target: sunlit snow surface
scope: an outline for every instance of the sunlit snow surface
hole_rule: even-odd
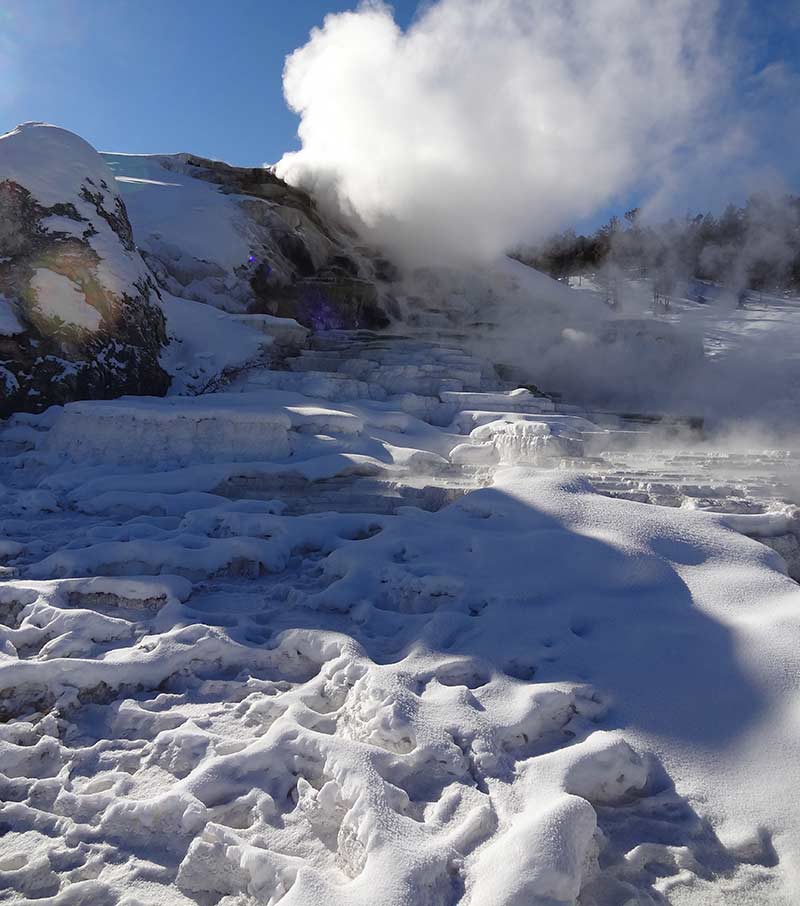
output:
[[[31,288],[38,300],[38,305],[45,315],[55,317],[67,324],[81,327],[91,330],[97,330],[101,322],[100,313],[86,302],[80,287],[70,279],[45,268],[38,268],[31,281]]]
[[[800,594],[776,552],[741,533],[789,536],[798,523],[762,456],[748,459],[752,487],[736,494],[711,471],[723,515],[709,513],[715,494],[674,480],[669,501],[657,499],[656,470],[633,476],[630,425],[556,413],[548,401],[492,383],[480,361],[447,345],[364,334],[319,334],[286,372],[252,369],[221,393],[186,398],[84,402],[12,419],[3,430],[3,547],[0,763],[0,897],[9,902],[161,904],[473,904],[477,906],[644,903],[789,903],[798,881],[800,819],[791,794],[800,750]],[[433,425],[402,409],[424,409],[419,391],[438,382],[443,386]],[[333,360],[371,363],[370,382],[360,381],[332,368]]]

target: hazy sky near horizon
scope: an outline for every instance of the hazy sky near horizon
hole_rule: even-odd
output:
[[[245,166],[277,161],[283,153],[297,148],[298,118],[288,110],[283,98],[282,73],[286,55],[306,43],[311,29],[322,24],[326,14],[355,8],[359,3],[342,0],[231,0],[223,5],[213,0],[0,0],[0,133],[27,119],[52,122],[77,132],[101,150],[140,152],[188,151]],[[752,185],[731,186],[733,196],[764,183],[800,192],[800,155],[796,154],[800,131],[800,0],[721,0],[723,26],[738,43],[738,70],[730,74],[729,104],[742,108],[756,138],[748,153],[758,166]],[[417,12],[416,0],[396,0],[393,5],[399,26],[407,28]],[[715,199],[692,198],[690,188],[685,207],[701,208]],[[618,198],[612,207],[626,204],[631,198]]]

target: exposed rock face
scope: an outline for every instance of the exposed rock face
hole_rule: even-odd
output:
[[[159,292],[155,282],[136,249],[125,206],[116,189],[113,175],[93,148],[77,136],[53,126],[31,123],[0,136],[0,418],[14,411],[39,411],[54,403],[87,398],[109,398],[128,393],[164,395],[170,380],[159,364],[159,354],[166,339],[164,317],[158,302]]]
[[[389,323],[381,304],[381,290],[391,278],[391,269],[365,249],[350,229],[321,215],[309,195],[286,184],[267,168],[242,168],[186,154],[142,156],[111,154],[105,156],[119,182],[129,209],[139,247],[162,288],[175,295],[205,302],[235,313],[262,313],[294,318],[310,328],[376,328]],[[177,215],[173,201],[179,192],[186,220]]]

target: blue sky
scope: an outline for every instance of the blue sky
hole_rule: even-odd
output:
[[[355,7],[357,2],[330,0],[161,0],[0,0],[0,133],[25,120],[45,120],[78,132],[99,149],[137,152],[188,151],[242,165],[257,165],[279,159],[283,152],[296,147],[297,118],[287,110],[282,96],[281,75],[285,56],[306,41],[311,28],[322,23],[325,14]],[[740,66],[730,98],[757,124],[758,146],[753,153],[786,187],[800,192],[800,12],[800,0],[722,0],[726,21],[741,43]],[[417,0],[395,0],[396,19],[405,26],[412,20]],[[611,210],[637,201],[617,198]],[[727,190],[720,176],[720,199]],[[691,197],[685,198],[686,207],[693,207]]]
[[[275,160],[296,146],[297,119],[287,110],[282,95],[281,76],[285,55],[305,43],[313,26],[321,24],[326,13],[353,8],[356,3],[329,0],[115,0],[0,0],[0,133],[27,120],[49,121],[75,131],[100,149],[136,152],[187,151],[247,166]],[[407,24],[417,5],[413,0],[395,3],[398,20]]]

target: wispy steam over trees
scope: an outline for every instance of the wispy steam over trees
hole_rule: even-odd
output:
[[[676,280],[694,278],[727,285],[735,289],[800,291],[800,196],[752,195],[741,208],[730,203],[719,217],[712,214],[689,214],[682,220],[673,219],[661,224],[643,224],[639,209],[628,210],[623,220],[614,217],[590,235],[578,235],[572,228],[554,235],[540,245],[517,248],[513,256],[557,278],[600,270],[609,265],[655,279],[666,273]]]

